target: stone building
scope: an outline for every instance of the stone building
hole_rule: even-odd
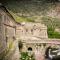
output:
[[[47,31],[47,27],[43,24],[39,23],[35,23],[29,22],[30,23],[24,22],[23,23],[17,24],[16,27],[16,39],[20,41],[22,41],[23,45],[22,49],[20,50],[23,52],[28,52],[30,54],[35,54],[37,57],[37,53],[38,54],[40,58],[38,59],[42,58],[40,59],[43,60],[45,59],[45,52],[50,45],[53,49],[55,45],[56,48],[59,48],[60,46],[60,39],[52,39],[48,38]],[[36,58],[36,60],[37,60],[37,59]]]
[[[40,52],[40,57],[42,57],[42,59],[40,60],[44,60],[45,56],[45,52],[48,47],[51,46],[52,47],[53,46],[57,46],[59,49],[60,44],[60,40],[59,42],[60,39],[53,39],[49,39],[47,33],[47,28],[44,24],[38,23],[33,23],[29,22],[28,24],[27,22],[25,23],[26,22],[18,24],[16,26],[16,39],[20,41],[22,41],[23,45],[23,47],[21,51],[24,52],[28,52],[29,54],[34,53],[34,55],[37,51],[38,55]],[[36,53],[36,55],[37,55],[37,54]]]
[[[31,39],[36,38],[48,38],[47,33],[47,27],[43,24],[39,23],[35,23],[29,22],[30,23],[27,22],[25,23],[21,23],[19,26],[19,23],[16,27],[16,37],[19,38],[24,38],[22,39],[28,38],[26,39],[31,38],[29,39],[33,38]],[[43,33],[43,34],[42,35],[42,33]]]
[[[44,24],[38,23],[26,22],[20,23],[18,24],[14,19],[9,12],[4,6],[0,6],[0,60],[2,60],[3,57],[3,60],[19,60],[19,51],[18,42],[21,41],[22,41],[23,47],[22,48],[22,52],[29,52],[31,54],[32,53],[36,54],[36,53],[40,54],[39,57],[42,57],[41,60],[44,60],[45,54],[46,49],[50,46],[57,46],[59,49],[60,45],[60,39],[49,39],[47,33],[47,28]]]
[[[18,44],[18,40],[17,42],[15,35],[16,37],[16,21],[15,23],[14,19],[5,7],[1,5],[0,8],[0,56],[1,54],[0,59],[3,60],[1,59],[6,60],[19,60],[19,53]]]

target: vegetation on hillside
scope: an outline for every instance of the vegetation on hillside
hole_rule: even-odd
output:
[[[17,13],[26,14],[24,15],[29,14],[30,16],[37,15],[46,14],[47,10],[50,10],[53,6],[53,9],[55,5],[52,4],[54,3],[47,3],[47,2],[43,0],[44,1],[40,0],[41,1],[35,0],[30,0],[32,1],[26,0],[28,1],[24,0],[26,1],[14,1],[8,2],[6,6],[7,6],[9,10],[14,11],[12,12]]]
[[[60,33],[56,31],[55,30],[56,27],[60,28],[60,20],[58,18],[54,18],[46,16],[44,17],[42,17],[42,23],[44,23],[47,27],[47,31],[49,39],[50,38],[60,38]]]
[[[43,23],[48,27],[56,28],[56,27],[60,28],[60,19],[58,18],[46,16],[44,16],[41,18],[42,22]]]
[[[25,17],[23,16],[18,16],[14,13],[13,12],[8,10],[15,20],[17,22],[35,22],[34,19]]]

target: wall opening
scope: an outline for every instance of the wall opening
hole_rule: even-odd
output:
[[[18,43],[19,50],[21,50],[23,46],[23,44],[20,40]]]
[[[29,46],[28,51],[32,51],[32,48],[30,47]]]

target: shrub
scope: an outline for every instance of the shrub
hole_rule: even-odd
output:
[[[55,29],[51,27],[48,27],[47,31],[49,39],[50,38],[60,38],[60,33],[55,31]]]
[[[19,59],[24,60],[35,60],[33,53],[31,56],[30,55],[29,57],[28,52],[21,52],[21,58]]]

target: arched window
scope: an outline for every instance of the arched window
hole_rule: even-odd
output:
[[[29,46],[28,51],[32,51],[32,48],[30,47]]]

